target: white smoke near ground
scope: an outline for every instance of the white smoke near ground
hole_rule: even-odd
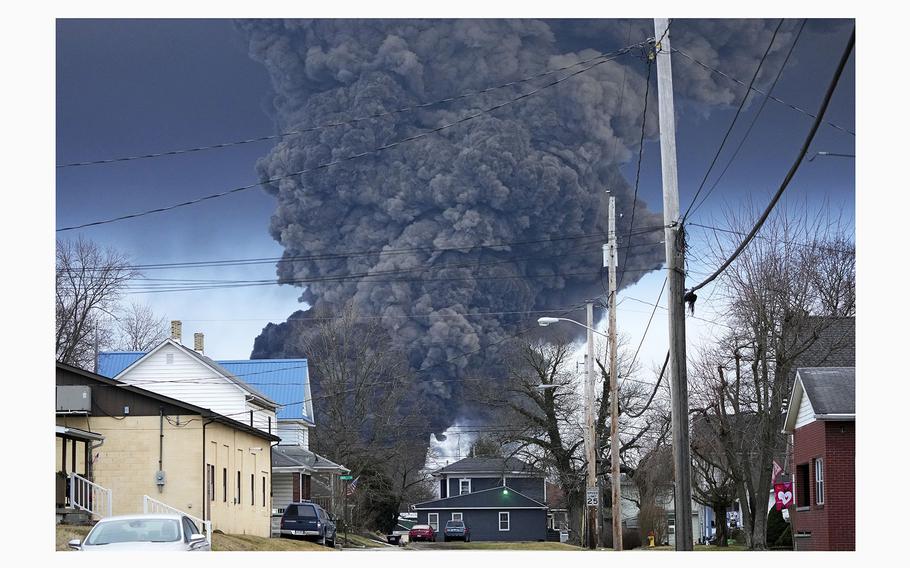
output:
[[[478,437],[477,433],[464,431],[465,424],[458,420],[440,434],[430,434],[426,463],[428,472],[435,470],[469,456],[472,448]]]
[[[380,316],[414,369],[430,370],[420,374],[420,390],[429,402],[438,428],[446,427],[463,409],[459,377],[479,369],[495,377],[495,346],[534,321],[518,312],[563,309],[603,293],[600,247],[605,237],[566,238],[606,231],[606,188],[611,190],[620,211],[632,211],[632,188],[618,168],[637,157],[645,93],[644,60],[634,53],[598,66],[559,85],[440,133],[310,174],[282,180],[265,187],[277,200],[269,231],[285,249],[285,257],[325,257],[279,264],[279,279],[303,286],[300,300],[313,307],[335,309],[352,302],[362,316]],[[375,114],[514,81],[623,47],[629,32],[634,44],[654,34],[641,20],[631,33],[627,26],[598,20],[568,24],[533,20],[270,20],[239,22],[250,39],[250,56],[264,64],[273,80],[276,126],[283,132]],[[257,164],[262,178],[272,178],[364,152],[473,114],[553,80],[549,78],[442,105],[286,138]],[[776,22],[717,23],[708,42],[728,41],[731,57],[755,62]],[[629,285],[662,263],[661,230],[631,235],[629,254],[624,284]],[[677,82],[682,92],[706,104],[731,103],[733,85],[720,86],[715,76],[694,74]],[[269,325],[256,342],[253,357],[291,355],[292,336],[307,326]],[[635,205],[635,227],[657,228],[663,216],[640,200]],[[650,99],[646,137],[656,136],[656,103]],[[618,235],[628,234],[631,214],[619,219]],[[707,47],[692,40],[691,50],[711,60]],[[588,36],[586,32],[605,26],[608,33]],[[343,256],[344,251],[387,251]]]

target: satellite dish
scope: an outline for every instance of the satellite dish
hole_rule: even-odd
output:
[[[443,434],[434,433],[434,436],[437,442],[442,442],[446,440],[447,436]]]

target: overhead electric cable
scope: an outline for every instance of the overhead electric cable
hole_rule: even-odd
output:
[[[841,57],[834,75],[831,80],[813,124],[794,162],[791,166],[779,188],[758,220],[739,246],[721,265],[718,269],[704,280],[687,291],[687,296],[689,296],[715,279],[732,263],[751,241],[763,225],[774,208],[804,159],[811,143],[821,123],[840,78],[853,50],[855,39],[855,26]]]
[[[629,237],[634,229],[634,222],[636,207],[637,196],[639,188],[641,168],[643,156],[643,148],[645,136],[651,72],[653,60],[649,57],[647,61],[647,70],[645,82],[645,88],[639,147],[633,196],[632,203],[632,208],[630,218]],[[621,289],[624,278],[629,257],[628,250],[631,243],[631,237],[627,244],[623,258],[623,264],[618,283],[617,289]]]
[[[710,71],[718,74],[745,87],[746,83],[701,61],[684,51],[673,47],[673,53],[678,53],[684,57]],[[758,93],[766,96],[771,100],[775,101],[812,118],[817,118],[817,116],[793,104],[789,103],[767,93],[760,89],[754,87],[751,89]],[[856,132],[830,121],[826,121],[826,124],[836,129],[854,136]]]
[[[766,106],[770,96],[773,92],[782,74],[788,63],[801,34],[806,24],[807,20],[803,19],[795,37],[775,77],[768,90],[769,95],[763,97],[762,101],[747,129],[741,138],[739,143],[725,165],[723,169],[699,203],[695,205],[695,198],[684,217],[684,222],[690,213],[694,214],[712,194],[739,153]]]
[[[783,17],[779,22],[773,33],[770,41],[756,68],[744,93],[735,114],[726,131],[717,150],[714,155],[704,176],[695,193],[689,206],[682,217],[682,223],[684,223],[705,185],[734,127],[744,108],[746,102],[752,93],[752,88],[772,48],[779,31],[784,21]]]
[[[382,118],[486,94],[502,89],[518,85],[592,62],[605,57],[609,57],[616,52],[605,52],[578,62],[521,79],[475,91],[470,91],[456,96],[448,97],[430,102],[416,104],[392,110],[340,121],[330,122],[314,126],[276,134],[229,142],[146,154],[105,159],[58,164],[56,168],[65,168],[107,164],[199,152],[284,138],[336,127],[354,124],[360,122]]]
[[[57,229],[56,232],[61,232],[116,222],[171,210],[234,194],[278,181],[295,177],[382,152],[406,143],[414,141],[456,126],[520,101],[596,67],[613,60],[631,50],[632,46],[622,49],[620,54],[606,58],[530,91],[508,100],[432,129],[359,153],[280,176],[274,177],[251,184],[204,196],[172,205],[102,220]]]

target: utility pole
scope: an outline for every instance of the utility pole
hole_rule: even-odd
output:
[[[688,407],[686,360],[684,297],[685,274],[684,251],[684,240],[679,220],[679,199],[678,194],[675,125],[669,31],[669,21],[665,18],[655,18],[655,50],[659,107],[660,142],[664,209],[666,259],[668,278],[669,363],[671,393],[673,454],[675,479],[674,495],[675,507],[675,550],[693,550]]]
[[[586,304],[587,322],[587,344],[585,396],[586,401],[585,408],[585,449],[587,465],[586,498],[587,521],[586,525],[587,539],[587,546],[591,549],[596,549],[599,543],[599,533],[597,523],[597,515],[599,495],[596,479],[596,442],[594,420],[594,394],[595,376],[593,302],[589,300]],[[592,493],[595,498],[591,505],[591,497]]]
[[[620,446],[618,417],[619,413],[618,396],[617,353],[616,289],[617,283],[616,272],[617,258],[616,254],[615,205],[615,197],[611,196],[609,200],[608,233],[609,312],[610,370],[610,451],[611,455],[612,521],[613,549],[620,552],[623,548],[622,535],[620,461],[619,450]]]

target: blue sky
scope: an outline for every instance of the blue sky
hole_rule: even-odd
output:
[[[229,20],[141,20],[127,21],[57,20],[57,163],[97,159],[229,141],[275,133],[275,124],[270,114],[272,89],[265,67],[249,58],[246,38]],[[57,170],[56,225],[61,227],[164,205],[258,181],[255,162],[269,151],[270,142],[172,157]],[[57,235],[69,239],[79,234],[122,249],[138,263],[174,262],[209,259],[279,256],[283,249],[268,235],[269,218],[275,207],[274,198],[255,188],[237,195],[165,213]],[[134,300],[148,302],[160,315],[184,321],[185,333],[206,332],[207,353],[220,358],[246,358],[261,327],[269,321],[279,322],[297,308],[298,290],[284,285],[216,291],[135,295]],[[722,226],[721,210],[750,198],[760,205],[778,186],[811,123],[811,118],[770,101],[741,153],[705,206],[693,217],[698,222]],[[810,21],[774,94],[780,98],[813,112],[818,105],[850,30],[844,21]],[[676,98],[680,201],[686,208],[736,108]],[[831,157],[804,163],[787,193],[786,201],[795,206],[841,210],[849,224],[853,222],[855,191],[853,159]],[[645,143],[639,196],[655,211],[661,203],[659,147],[654,139]],[[854,129],[854,70],[851,62],[828,111],[827,120]],[[254,268],[155,274],[160,277],[224,278],[274,278],[273,267],[261,264]],[[629,300],[620,306],[620,327],[637,344],[650,312],[648,306]],[[661,361],[666,348],[666,321],[659,310],[641,355],[646,368]],[[823,125],[811,151],[854,153],[854,137]],[[656,271],[619,294],[654,302],[664,276]],[[730,62],[723,70],[747,82],[758,58]],[[682,20],[674,24],[674,48],[688,49],[682,38],[698,29],[698,21]],[[750,104],[728,147],[732,150],[759,105]],[[694,72],[691,62],[674,55],[674,77]],[[710,334],[710,325],[690,319],[690,337]],[[634,159],[622,167],[627,179],[635,178]],[[598,47],[576,38],[580,47]]]

